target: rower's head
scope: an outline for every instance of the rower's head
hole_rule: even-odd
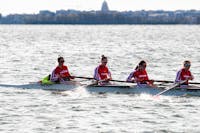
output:
[[[108,61],[106,56],[102,55],[101,62],[101,64],[105,66],[107,64],[107,60]]]
[[[145,61],[144,60],[140,61],[140,63],[138,65],[138,69],[143,70],[145,70],[147,65]]]
[[[183,65],[186,70],[189,70],[191,65],[191,62],[189,60],[185,60],[187,61],[184,61]]]
[[[64,58],[62,57],[58,57],[58,60],[57,58],[59,65],[63,65],[64,63]]]

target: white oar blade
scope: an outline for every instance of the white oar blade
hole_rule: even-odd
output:
[[[173,85],[165,88],[165,90],[153,96],[157,97],[166,92],[182,84],[186,82],[188,80],[184,80],[179,82],[177,83],[176,83]]]

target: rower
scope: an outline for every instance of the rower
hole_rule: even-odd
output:
[[[149,80],[148,75],[146,71],[146,67],[147,63],[143,60],[142,60],[135,69],[132,73],[131,72],[128,78],[127,77],[127,82],[136,82],[138,86],[138,87],[142,87],[153,86],[153,80]]]
[[[187,61],[184,61],[183,66],[183,68],[177,72],[177,73],[175,81],[176,83],[184,80],[187,80],[187,81],[188,82],[186,82],[181,85],[180,84],[180,88],[187,88],[189,84],[189,81],[188,83],[189,80],[193,80],[194,78],[194,77],[191,73],[189,69],[190,69],[191,63],[189,60],[185,60]]]
[[[68,70],[68,67],[64,65],[64,58],[62,57],[60,57],[56,60],[58,60],[58,65],[53,71],[50,77],[50,79],[52,82],[61,83],[59,82],[70,81],[72,79],[74,79],[74,76],[71,76]]]
[[[96,67],[94,75],[94,79],[97,80],[97,84],[99,83],[101,85],[106,85],[111,83],[109,81],[112,79],[111,74],[107,66],[106,66],[108,59],[107,61],[107,57],[106,57],[103,55],[102,54],[101,63],[98,67]]]

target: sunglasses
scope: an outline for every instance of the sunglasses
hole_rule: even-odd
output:
[[[190,65],[192,64],[186,64],[183,66],[188,67],[192,66]]]
[[[62,60],[61,59],[60,63],[64,63],[66,61]]]

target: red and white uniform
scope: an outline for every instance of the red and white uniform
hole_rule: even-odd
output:
[[[67,66],[62,65],[64,66],[61,67],[57,66],[53,71],[51,75],[50,80],[54,82],[59,80],[58,74],[59,75],[61,76],[59,77],[66,78],[71,76],[68,70]]]
[[[190,71],[191,70],[185,70],[183,67],[182,69],[178,71],[176,77],[175,82],[179,82],[185,80],[186,80],[191,77],[193,77],[193,76]],[[188,80],[187,82],[182,85],[188,85]]]
[[[107,67],[107,66],[100,65],[95,69],[94,78],[95,79],[99,81],[99,80],[103,80],[109,78],[111,78],[111,74],[108,68]]]
[[[135,71],[131,73],[127,79],[127,81],[131,82],[133,77],[136,81],[140,81],[136,83],[138,83],[138,85],[141,84],[146,84],[146,80],[147,82],[149,80],[148,75],[146,71],[147,70],[135,70]]]

